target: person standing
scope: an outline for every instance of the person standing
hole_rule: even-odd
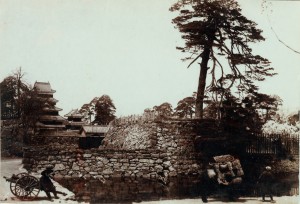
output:
[[[266,195],[269,195],[271,200],[271,202],[276,202],[273,199],[273,192],[272,188],[274,181],[274,177],[270,166],[266,166],[264,171],[261,174],[258,180],[259,184],[260,182],[262,196],[263,202],[267,201],[265,199]]]

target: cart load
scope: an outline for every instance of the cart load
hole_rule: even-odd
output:
[[[207,171],[209,178],[216,178],[219,185],[225,185],[238,184],[242,182],[242,177],[244,174],[244,172],[240,163],[240,160],[230,155],[220,155],[222,156],[217,156],[213,157],[213,162],[209,164],[209,169],[208,167]]]

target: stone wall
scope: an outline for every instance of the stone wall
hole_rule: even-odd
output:
[[[69,148],[71,146],[77,147],[78,145],[79,139],[79,135],[77,134],[70,134],[66,136],[61,136],[49,134],[44,134],[46,135],[36,135],[31,137],[29,142],[31,146],[58,146],[58,148],[62,148],[59,146],[64,146],[67,148]]]
[[[24,167],[34,172],[39,172],[48,165],[53,165],[58,177],[60,176],[67,177],[101,178],[120,177],[155,178],[159,172],[163,173],[167,176],[175,176],[179,174],[193,174],[198,173],[199,167],[195,158],[180,160],[180,156],[172,155],[165,151],[155,149],[141,150],[135,150],[93,149],[89,150],[73,149],[68,149],[53,147],[36,147],[34,148],[25,148],[24,158],[23,159]]]
[[[200,192],[198,176],[180,176],[178,177],[170,178],[167,186],[154,179],[138,178],[140,179],[132,178],[113,178],[107,179],[103,182],[93,179],[88,180],[79,178],[77,179],[57,179],[58,182],[76,194],[74,199],[80,202],[83,201],[89,203],[137,203],[143,201],[154,201],[171,199],[199,198]]]
[[[194,145],[194,140],[197,134],[194,130],[194,124],[188,121],[157,121],[147,125],[147,138],[150,142],[143,149],[139,149],[134,145],[135,149],[124,148],[120,145],[107,144],[97,149],[82,150],[78,148],[78,136],[70,137],[49,136],[44,139],[43,145],[24,148],[24,157],[23,162],[25,168],[31,171],[38,172],[45,168],[49,164],[53,165],[58,175],[66,177],[102,178],[115,177],[141,177],[150,178],[157,177],[158,173],[165,176],[172,176],[192,174],[198,174],[201,170],[201,160],[195,150]],[[116,138],[118,134],[131,125],[129,124],[122,129],[120,126],[113,129],[110,136],[107,140]]]

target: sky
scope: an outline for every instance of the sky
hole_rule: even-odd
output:
[[[72,109],[79,108],[85,103],[89,103],[95,96],[109,95],[115,104],[117,117],[143,113],[144,109],[159,105],[165,102],[170,102],[175,108],[179,100],[191,95],[197,88],[199,68],[196,64],[187,69],[188,63],[180,60],[186,56],[175,48],[183,44],[180,33],[171,22],[177,13],[171,13],[169,9],[177,0],[29,0],[0,0],[0,81],[20,67],[26,74],[24,80],[33,85],[35,81],[51,83],[52,89],[56,90],[54,97],[60,101],[56,105],[63,109],[62,116]],[[258,24],[258,28],[262,29],[266,40],[254,45],[254,52],[270,60],[278,75],[274,76],[259,84],[262,93],[280,96],[283,100],[283,108],[288,112],[300,110],[300,55],[288,48],[277,39],[276,35],[287,45],[300,52],[300,1],[267,1],[265,10],[262,6],[262,0],[239,0],[244,15]]]

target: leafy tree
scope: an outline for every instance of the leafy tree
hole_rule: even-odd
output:
[[[290,115],[288,118],[288,120],[289,124],[294,125],[296,125],[298,122],[300,126],[299,120],[300,122],[300,110],[298,113]]]
[[[153,108],[155,112],[156,111],[157,112],[159,116],[164,116],[169,117],[171,116],[173,112],[172,105],[170,103],[166,102],[158,106],[154,106]]]
[[[44,105],[48,98],[44,98],[38,97],[37,91],[34,89],[28,89],[27,91],[23,92],[20,96],[18,100],[18,102],[20,109],[20,126],[22,127],[23,133],[23,140],[26,144],[27,143],[30,136],[32,132],[34,135],[37,131],[36,127],[39,120],[39,118],[42,114]]]
[[[1,93],[1,110],[2,110],[1,114],[1,118],[4,119],[13,118],[17,117],[17,110],[15,98],[16,93],[14,92],[16,91],[13,86],[13,78],[14,77],[11,76],[7,77],[2,81],[0,85]]]
[[[175,109],[175,114],[180,118],[192,118],[194,113],[195,113],[195,97],[186,97],[178,102],[177,107]]]
[[[222,104],[221,111],[221,121],[223,125],[225,131],[230,133],[237,134],[235,133],[254,132],[260,132],[263,124],[263,122],[258,113],[256,110],[254,98],[247,97],[244,99],[242,101],[235,97],[230,94],[226,94],[225,99]]]
[[[263,133],[272,134],[295,134],[295,135],[299,134],[300,128],[300,112],[295,112],[291,114],[287,114],[286,111],[280,110],[279,109],[276,113],[276,116],[266,122],[262,127]]]
[[[263,111],[261,114],[265,122],[275,117],[277,110],[278,112],[278,107],[282,105],[282,99],[278,96],[276,95],[272,96],[265,94],[258,93],[254,93],[255,101],[256,104],[255,105],[258,110],[262,110]]]
[[[95,110],[96,114],[95,119],[93,122],[93,123],[97,123],[102,125],[106,125],[115,118],[115,111],[116,109],[114,104],[110,97],[107,95],[102,95],[97,101],[95,106]]]
[[[96,103],[94,104],[92,104],[91,102],[88,104],[83,104],[79,111],[79,113],[83,115],[84,117],[83,119],[84,121],[89,123],[90,124],[91,124],[93,120],[92,118],[95,114],[95,107]],[[98,98],[97,99],[98,101]]]
[[[20,115],[20,108],[18,102],[18,100],[23,92],[28,90],[28,86],[23,80],[24,73],[22,71],[20,67],[18,70],[17,70],[11,75],[7,77],[2,81],[0,85],[1,93],[1,107],[2,111],[1,118],[4,119],[9,119],[18,118]]]
[[[47,99],[42,99],[38,97],[37,92],[33,89],[23,80],[24,74],[20,68],[11,75],[5,78],[1,83],[1,98],[2,118],[11,119],[9,124],[12,128],[13,136],[22,138],[23,142],[27,142],[30,135],[36,133],[36,126],[38,119],[42,112],[43,105]]]
[[[147,114],[152,112],[153,111],[149,108],[147,108],[144,110],[144,114]]]
[[[277,96],[270,96],[265,94],[261,94],[256,92],[249,94],[241,99],[234,96],[228,91],[224,94],[224,99],[220,105],[212,100],[208,104],[204,110],[205,118],[212,118],[221,121],[226,130],[231,130],[228,132],[237,132],[241,131],[256,132],[260,132],[263,124],[268,120],[275,116],[278,107],[281,103],[281,99]]]
[[[256,28],[257,24],[241,14],[241,10],[238,4],[235,0],[179,0],[169,9],[172,11],[179,11],[179,15],[172,20],[182,34],[182,37],[185,41],[185,46],[176,48],[184,52],[191,54],[183,60],[192,60],[188,67],[195,62],[201,59],[200,63],[200,73],[199,77],[196,101],[196,117],[203,118],[203,104],[205,95],[205,91],[212,92],[219,96],[218,100],[223,100],[226,90],[231,90],[234,86],[239,90],[245,92],[258,89],[253,83],[254,79],[260,81],[265,80],[265,76],[273,76],[272,69],[269,65],[269,61],[261,56],[253,54],[249,44],[264,40],[261,34],[262,30]],[[211,82],[206,88],[207,75],[210,68]],[[225,60],[227,61],[226,66],[221,63]]]
[[[203,118],[210,119],[218,119],[216,120],[220,119],[221,115],[220,117],[220,109],[219,105],[216,101],[212,100],[209,100],[205,103],[207,103],[207,106],[204,108],[203,113]]]

